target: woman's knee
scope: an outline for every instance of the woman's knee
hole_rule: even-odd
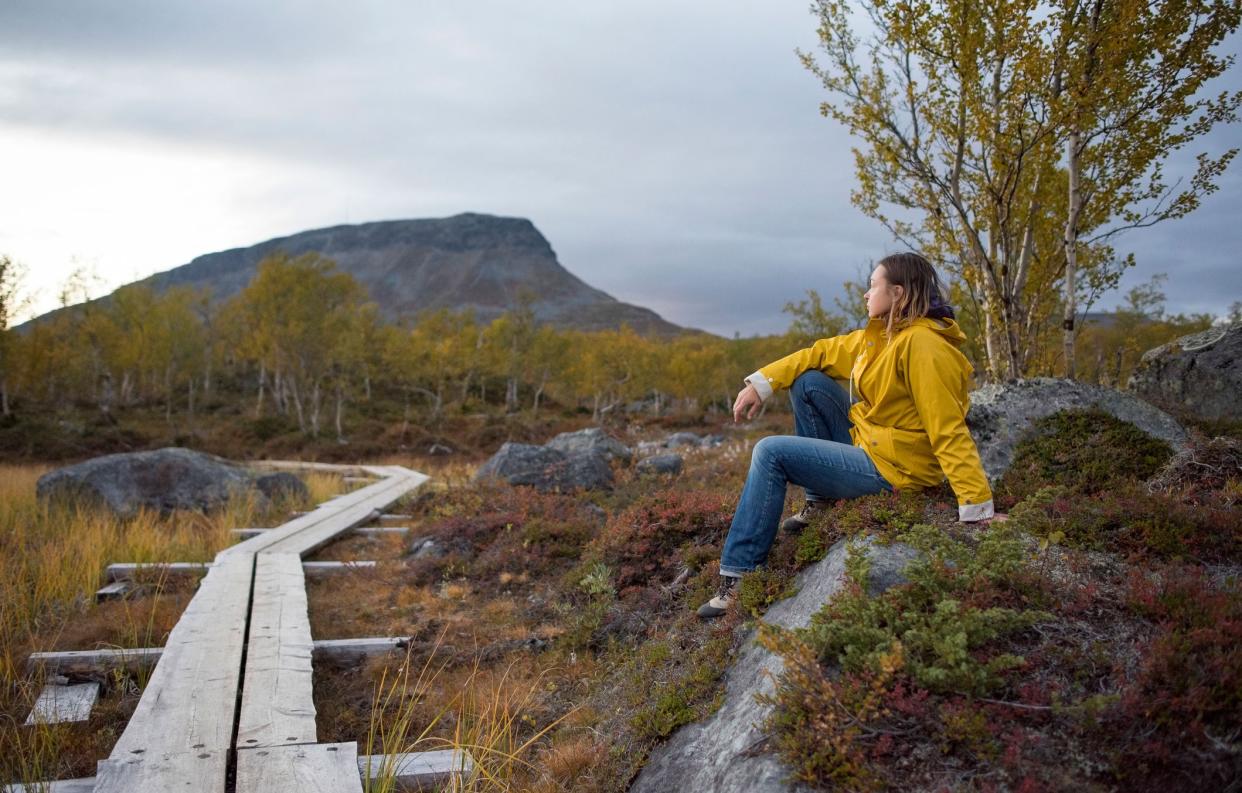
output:
[[[822,387],[827,383],[831,383],[835,384],[833,380],[826,375],[823,371],[811,369],[802,373],[795,379],[791,385],[790,390],[794,395],[800,396],[804,395],[809,388],[816,387]]]
[[[818,370],[809,370],[796,377],[790,388],[791,399],[806,399],[809,392],[817,391],[825,394],[837,402],[848,403],[848,396],[844,388],[835,380],[822,371]]]

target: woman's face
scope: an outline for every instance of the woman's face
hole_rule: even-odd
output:
[[[886,316],[892,307],[895,298],[900,294],[901,286],[889,284],[884,266],[876,266],[870,277],[870,286],[864,295],[869,317],[873,318]]]

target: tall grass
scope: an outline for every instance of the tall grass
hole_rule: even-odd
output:
[[[366,793],[393,793],[396,789],[395,756],[401,753],[452,749],[456,774],[444,789],[460,793],[487,793],[513,790],[515,783],[532,779],[539,774],[533,760],[543,740],[572,710],[541,727],[530,714],[536,711],[535,702],[548,670],[524,682],[511,678],[509,666],[499,676],[482,672],[477,661],[463,681],[454,681],[455,694],[446,699],[434,715],[420,723],[415,716],[440,683],[441,674],[450,664],[449,660],[437,663],[437,652],[443,637],[443,631],[431,652],[415,674],[410,657],[391,676],[386,668],[376,684],[364,754],[385,756],[379,766],[371,768],[364,783]],[[451,730],[439,729],[445,720],[451,721]]]

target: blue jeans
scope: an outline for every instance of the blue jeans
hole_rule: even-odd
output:
[[[849,397],[840,385],[821,371],[811,370],[799,375],[790,388],[797,436],[766,436],[755,445],[746,482],[723,549],[720,566],[721,575],[739,576],[760,566],[765,562],[778,530],[788,482],[805,487],[808,502],[853,498],[893,490],[892,485],[882,477],[864,450],[853,445],[849,432],[851,423],[848,417]]]

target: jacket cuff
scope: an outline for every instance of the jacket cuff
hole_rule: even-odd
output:
[[[766,402],[769,397],[771,397],[774,391],[769,381],[759,370],[746,377],[744,381],[755,388],[762,402]]]
[[[994,518],[994,507],[993,500],[989,499],[988,501],[976,504],[967,504],[959,505],[959,520],[962,522],[974,522]]]

